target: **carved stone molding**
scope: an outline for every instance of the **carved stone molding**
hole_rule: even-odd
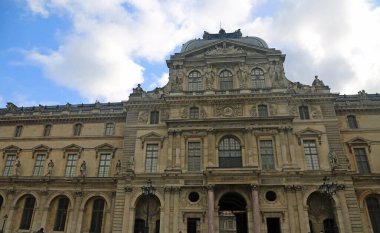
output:
[[[302,191],[303,189],[304,188],[300,185],[286,185],[285,184],[284,189],[286,192],[291,192]]]
[[[126,186],[125,188],[124,186],[124,191],[127,192],[132,192],[133,190],[134,189],[130,186]]]

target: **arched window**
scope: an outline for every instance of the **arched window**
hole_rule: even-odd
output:
[[[380,220],[379,222],[380,216],[380,205],[379,200],[377,197],[373,197],[367,197],[366,199],[366,203],[368,211],[369,216],[371,220],[372,229],[373,231],[371,232],[380,232]]]
[[[102,224],[103,220],[104,206],[105,202],[104,199],[98,198],[100,199],[95,199],[93,203],[93,208],[91,222],[90,229],[90,233],[101,233],[102,231]]]
[[[348,126],[350,129],[354,129],[358,128],[358,126],[356,118],[354,115],[348,115],[347,118]]]
[[[223,90],[228,90],[233,89],[233,76],[231,72],[227,70],[225,70],[220,73],[220,80],[219,78],[220,85],[220,89]]]
[[[30,229],[31,223],[35,205],[35,198],[32,196],[30,196],[25,199],[23,212],[22,214],[22,218],[21,220],[19,229],[28,230]]]
[[[309,112],[309,110],[307,106],[299,106],[299,112],[301,121],[302,120],[310,119]]]
[[[105,127],[105,134],[106,136],[110,136],[114,135],[114,130],[115,126],[114,123],[107,123]]]
[[[264,88],[265,86],[265,82],[264,73],[262,69],[258,68],[254,68],[252,71],[252,79],[251,77],[252,84],[252,88],[257,89]]]
[[[188,77],[188,90],[191,91],[197,91],[202,90],[202,84],[201,73],[198,71],[191,71]]]
[[[230,137],[226,137],[221,140],[219,144],[218,150],[219,154],[219,167],[225,167],[223,168],[234,167],[240,167],[242,166],[241,147],[239,141],[234,138]]]
[[[261,105],[258,105],[258,116],[261,117],[268,117],[268,110],[267,105],[263,104],[259,104]]]
[[[67,215],[68,210],[69,200],[67,197],[63,197],[59,199],[56,214],[55,222],[54,227],[54,231],[64,231]]]
[[[195,107],[191,107],[190,110],[190,118],[193,119],[198,119],[199,117],[199,108]]]

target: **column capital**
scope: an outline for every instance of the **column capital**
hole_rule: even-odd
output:
[[[257,184],[250,184],[251,190],[254,191],[258,191],[259,189],[259,185]]]
[[[207,190],[210,191],[214,191],[215,185],[210,184],[206,186]]]

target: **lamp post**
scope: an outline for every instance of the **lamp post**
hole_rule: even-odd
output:
[[[153,187],[152,182],[149,178],[146,185],[141,187],[143,195],[145,195],[147,198],[146,218],[145,227],[145,233],[149,233],[149,209],[150,199],[154,194],[156,189]]]
[[[4,233],[4,229],[6,221],[8,217],[6,214],[3,218],[4,220],[3,221],[2,230],[1,228],[1,233]]]
[[[335,183],[332,181],[330,184],[330,178],[326,176],[324,176],[323,180],[323,184],[319,186],[319,192],[323,194],[326,194],[330,196],[334,195],[338,190],[344,190],[345,188],[345,186],[341,184]]]

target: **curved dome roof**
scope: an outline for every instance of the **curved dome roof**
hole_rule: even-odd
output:
[[[268,48],[268,46],[266,42],[262,39],[258,37],[242,37],[241,35],[240,29],[232,33],[227,33],[222,29],[221,29],[218,34],[211,34],[207,32],[204,32],[203,39],[194,39],[189,41],[184,44],[183,45],[181,49],[181,53],[193,50],[194,49],[213,43],[216,41],[223,39],[229,39],[234,41],[241,42],[246,44],[264,48]]]

